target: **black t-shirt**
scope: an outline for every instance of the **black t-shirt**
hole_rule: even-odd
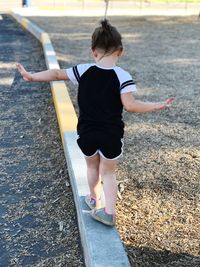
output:
[[[124,126],[122,118],[123,105],[122,104],[120,94],[123,93],[136,91],[136,87],[130,74],[117,66],[110,68],[103,68],[95,64],[81,64],[66,70],[68,77],[73,83],[78,84],[78,97],[79,115],[77,129],[79,135],[95,132],[100,132],[109,133],[123,138]]]

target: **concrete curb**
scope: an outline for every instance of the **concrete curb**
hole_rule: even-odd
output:
[[[76,143],[77,136],[76,131],[77,118],[65,84],[66,83],[62,82],[51,82],[51,87],[61,135],[71,183],[76,206],[78,222],[82,245],[84,253],[85,263],[87,267],[131,267],[117,231],[115,227],[108,227],[93,220],[89,215],[89,211],[84,202],[84,196],[89,192],[86,177],[86,168],[85,161]],[[42,43],[47,67],[50,69],[55,68],[59,68],[55,53],[48,34],[27,19],[22,17],[18,14],[11,12],[11,15],[25,28],[30,32]]]

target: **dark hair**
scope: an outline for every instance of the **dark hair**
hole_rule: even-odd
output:
[[[94,31],[92,35],[92,42],[91,47],[92,49],[99,48],[104,50],[106,54],[107,53],[110,52],[112,53],[121,48],[122,49],[123,48],[122,43],[122,39],[121,35],[115,27],[111,25],[107,19],[105,19],[100,22],[101,26],[97,27]]]

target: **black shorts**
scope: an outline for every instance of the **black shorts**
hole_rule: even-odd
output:
[[[116,159],[120,157],[123,151],[123,142],[121,138],[110,134],[105,134],[101,133],[97,132],[99,133],[93,133],[85,134],[78,138],[77,142],[82,152],[86,157],[90,157],[95,155],[99,153],[103,158],[112,160]]]

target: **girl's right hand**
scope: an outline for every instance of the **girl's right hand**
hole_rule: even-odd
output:
[[[27,72],[25,68],[19,63],[17,63],[16,66],[18,70],[22,76],[24,80],[28,81],[32,81],[33,79],[31,73]]]

